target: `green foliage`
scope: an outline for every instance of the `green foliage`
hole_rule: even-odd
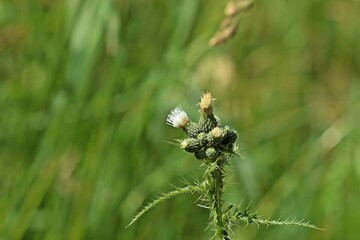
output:
[[[141,206],[151,202],[147,197],[169,190],[169,182],[178,186],[179,177],[200,179],[203,174],[195,157],[185,155],[165,142],[179,136],[164,126],[164,121],[171,108],[180,102],[189,110],[201,92],[210,91],[219,99],[215,114],[222,116],[222,120],[238,131],[238,140],[245,158],[232,161],[229,167],[229,181],[224,198],[227,202],[241,202],[260,209],[265,217],[295,216],[301,219],[308,219],[327,231],[288,227],[259,228],[252,224],[245,228],[234,228],[234,234],[241,239],[356,239],[360,234],[358,224],[360,192],[359,188],[360,170],[359,148],[360,56],[360,18],[358,1],[319,0],[288,1],[257,0],[252,9],[241,17],[238,33],[223,46],[208,48],[208,42],[217,30],[226,4],[222,1],[159,1],[67,0],[15,1],[5,0],[0,3],[0,239],[208,239],[211,231],[203,231],[203,223],[208,221],[208,212],[200,208],[194,208],[195,196],[178,197],[159,205],[130,227],[125,227]]]

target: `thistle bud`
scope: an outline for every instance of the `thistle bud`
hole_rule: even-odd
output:
[[[201,130],[198,124],[194,122],[191,122],[191,120],[187,126],[185,126],[184,130],[188,136],[192,138],[196,138],[198,134],[199,134]]]
[[[200,132],[197,136],[197,138],[200,142],[201,147],[202,146],[206,146],[208,143],[207,136],[204,132]]]
[[[217,139],[217,140],[222,138],[222,132],[221,128],[217,127],[215,127],[215,128],[211,130],[210,134],[215,138],[213,139]]]
[[[235,142],[237,138],[237,132],[229,127],[227,126],[225,126],[223,130],[223,139],[221,143],[222,145],[226,145],[235,143]]]
[[[184,130],[190,138],[191,137],[196,137],[200,130],[199,126],[195,123],[191,121],[186,112],[182,110],[181,106],[178,106],[169,113],[165,122],[169,125],[176,128],[180,128]]]
[[[237,138],[237,133],[235,130],[231,129],[227,126],[225,126],[225,127],[223,130],[223,139],[220,144],[222,150],[226,152],[229,152],[233,153],[234,151],[234,144]]]
[[[193,153],[198,151],[202,149],[201,148],[200,141],[197,139],[193,138],[189,138],[184,140],[180,143],[180,148],[184,149],[185,151]]]
[[[202,160],[206,157],[205,151],[203,150],[197,152],[195,152],[194,155],[197,159]]]
[[[211,160],[216,160],[219,155],[219,153],[215,148],[211,147],[209,148],[207,148],[205,152],[206,158],[206,159]]]
[[[207,116],[213,114],[213,103],[215,99],[213,98],[210,92],[203,94],[203,96],[201,98],[200,106],[200,110],[202,114]]]
[[[207,133],[213,129],[215,127],[219,125],[219,122],[215,117],[213,113],[213,103],[215,99],[213,98],[212,97],[210,93],[209,92],[204,94],[201,98],[200,106],[200,110],[201,116],[199,122],[199,126],[201,130]]]
[[[207,139],[210,144],[211,145],[218,144],[222,139],[222,132],[221,128],[217,127],[213,128],[207,135]]]

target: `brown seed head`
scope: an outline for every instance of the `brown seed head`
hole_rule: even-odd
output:
[[[235,14],[237,10],[237,4],[233,1],[229,1],[225,9],[225,13],[227,16],[231,16],[235,15]]]
[[[238,23],[234,23],[236,24],[229,25],[218,32],[216,34],[211,40],[210,38],[209,45],[211,46],[215,46],[221,44],[225,42],[231,38],[235,35],[238,29]]]
[[[229,1],[225,9],[225,15],[228,16],[234,16],[238,14],[243,11],[245,11],[252,7],[253,5],[253,0],[238,0],[234,1]]]

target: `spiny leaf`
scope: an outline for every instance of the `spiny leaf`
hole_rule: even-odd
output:
[[[199,192],[203,193],[204,191],[201,185],[190,185],[189,186],[182,188],[178,188],[175,190],[164,194],[151,202],[144,207],[131,221],[126,227],[127,228],[130,226],[149,210],[154,207],[160,203],[173,197],[182,194],[188,194],[186,193],[192,194],[195,192]]]

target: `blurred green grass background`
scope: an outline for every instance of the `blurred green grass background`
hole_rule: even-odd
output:
[[[179,103],[193,119],[198,119],[196,105],[202,92],[210,90],[217,99],[215,113],[227,124],[238,130],[240,136],[238,142],[246,159],[234,158],[229,167],[226,201],[256,209],[265,217],[306,219],[327,231],[319,231],[293,227],[259,227],[251,225],[235,228],[236,239],[355,239],[359,236],[360,196],[360,124],[360,1],[352,0],[257,0],[253,9],[242,17],[237,36],[223,46],[209,49],[207,42],[216,31],[222,19],[226,1],[120,0],[45,0],[33,1],[7,0],[0,3],[0,239],[209,239],[212,231],[206,230],[209,212],[194,205],[198,196],[181,196],[156,207],[131,227],[124,229],[140,207],[162,192],[172,189],[171,184],[182,186],[183,177],[189,180],[201,178],[202,170],[195,158],[164,142],[184,136],[180,132],[165,125],[166,114]]]

